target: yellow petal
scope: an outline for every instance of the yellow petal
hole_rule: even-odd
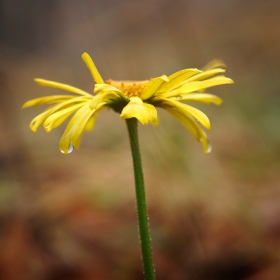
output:
[[[82,90],[72,86],[65,84],[56,82],[43,79],[42,79],[37,78],[33,80],[40,85],[49,87],[56,88],[71,92],[78,94],[84,95],[88,95],[90,96],[92,95]]]
[[[161,106],[165,108],[169,107],[176,108],[181,112],[181,114],[188,116],[192,116],[195,119],[206,128],[209,130],[210,128],[210,122],[207,116],[201,111],[193,107],[174,100],[173,100],[168,99],[163,101]]]
[[[124,107],[120,116],[123,119],[127,119],[135,117],[136,118],[143,124],[147,124],[150,118],[150,114],[149,113],[143,105],[143,101],[138,97],[131,97],[130,100],[130,102]]]
[[[86,131],[92,130],[96,122],[97,117],[98,115],[98,111],[95,111],[90,117],[86,123],[83,130],[80,134],[76,134],[74,134],[72,139],[70,142],[70,147],[69,145],[70,150],[76,148],[74,149],[79,149],[80,146],[83,133]],[[74,144],[72,144],[72,140],[73,141]],[[75,135],[76,135],[76,139],[75,136]],[[69,152],[69,149],[68,150]]]
[[[128,102],[129,100],[129,98],[124,95],[119,89],[111,85],[105,84],[95,84],[94,91],[96,94],[96,96],[103,96],[104,99],[113,99],[120,98]]]
[[[53,111],[54,106],[52,106],[42,113],[36,116],[30,123],[29,128],[35,133],[38,129],[40,126],[41,125],[43,124],[46,119]]]
[[[192,76],[201,72],[200,70],[196,69],[183,69],[185,70],[181,70],[173,74],[168,77],[169,81],[160,88],[160,92],[164,92],[169,91],[175,88],[180,85],[181,82]]]
[[[48,108],[42,113],[35,117],[31,122],[29,126],[32,131],[36,132],[39,127],[39,126],[43,124],[47,118],[59,110],[65,109],[69,107],[73,106],[73,103],[83,103],[88,101],[92,99],[83,96],[81,97],[77,97],[73,98],[72,95],[70,99],[69,97],[68,100],[64,101],[61,100],[61,102]],[[45,103],[49,102],[50,104],[52,100],[55,100],[55,96],[50,96],[52,97],[41,98],[33,100],[27,102],[25,105],[32,106],[32,103],[37,105],[38,104]],[[31,103],[27,104],[29,102]]]
[[[202,69],[204,71],[216,68],[225,68],[226,66],[226,65],[223,61],[218,59],[215,59],[211,61],[205,65]]]
[[[211,150],[211,146],[206,134],[205,133],[194,119],[190,116],[186,114],[182,114],[182,113],[178,108],[172,107],[165,107],[166,110],[176,118],[193,134],[196,139],[202,143],[204,152],[208,154]]]
[[[87,55],[89,54],[85,52],[82,54],[82,58],[89,69],[94,80],[97,84],[104,84],[104,81],[98,71],[93,61],[89,55]]]
[[[222,103],[222,99],[217,96],[211,94],[203,93],[187,93],[189,94],[184,94],[177,97],[175,98],[181,101],[195,101],[203,103],[208,103],[206,104],[213,103],[217,105],[219,105]]]
[[[82,132],[80,134],[77,130],[77,133],[73,133],[72,138],[72,142],[75,148],[78,149],[80,146],[82,136],[85,131],[87,131],[92,130],[96,122],[97,117],[98,115],[98,111],[96,111],[90,115],[90,112],[89,110],[87,113],[88,114],[91,116],[88,118],[88,115],[85,114],[84,116],[87,121],[84,121],[82,125],[84,125]]]
[[[25,108],[33,106],[35,107],[40,105],[43,104],[49,104],[53,103],[62,102],[66,100],[72,99],[73,97],[74,96],[57,95],[55,96],[50,96],[42,97],[30,100],[26,102],[22,105],[22,109]]]
[[[97,110],[104,106],[108,104],[117,103],[120,101],[120,97],[116,94],[112,92],[107,92],[109,93],[103,93],[105,94],[100,93],[95,96],[94,97],[90,103],[90,108],[93,110]]]
[[[206,79],[217,74],[224,73],[225,71],[225,69],[220,68],[216,68],[214,69],[213,69],[202,72],[187,79],[186,82],[197,81],[205,80]]]
[[[122,96],[123,94],[119,89],[111,85],[105,84],[95,84],[94,91],[96,94],[103,93],[111,92],[117,94],[115,95],[120,95]]]
[[[85,131],[91,131],[93,128],[96,122],[97,116],[99,114],[95,113],[89,118],[89,119],[86,124],[84,128]]]
[[[166,75],[162,75],[161,77],[157,77],[152,79],[146,86],[143,90],[141,94],[141,99],[144,100],[151,98],[156,92],[159,88],[167,82],[169,81],[169,80]]]
[[[157,125],[159,121],[158,122],[158,117],[156,108],[152,105],[151,104],[143,103],[143,105],[148,115],[148,121],[153,123],[153,124]]]
[[[70,106],[71,107],[66,108],[55,113],[53,113],[45,120],[44,125],[45,130],[49,133],[52,129],[57,127],[65,121],[72,113],[76,111],[81,107],[83,106],[83,102],[79,104]]]
[[[180,88],[179,93],[187,93],[205,89],[211,87],[219,85],[228,84],[230,84],[234,82],[229,78],[222,76],[218,76],[213,78],[212,78],[202,81],[197,81],[191,82],[186,84]]]
[[[107,102],[106,98],[103,98],[105,97],[101,94],[100,94],[96,96],[95,96],[89,105],[92,110],[96,110],[103,106],[105,106]]]
[[[217,76],[203,81],[201,81],[202,85],[202,88],[199,89],[203,89],[215,86],[227,84],[231,84],[234,83],[233,80],[227,77],[223,76]]]
[[[48,108],[42,113],[35,117],[31,122],[29,126],[32,131],[35,132],[36,132],[39,127],[48,117],[56,112],[56,111],[70,107],[74,103],[88,100],[84,97],[78,97],[76,98],[72,98],[58,104],[52,106]]]
[[[64,133],[61,138],[59,146],[62,153],[67,154],[71,151],[72,147],[77,148],[79,147],[80,139],[85,126],[89,119],[89,118],[96,112],[90,109],[88,104],[86,104],[78,110],[71,119],[68,124]]]

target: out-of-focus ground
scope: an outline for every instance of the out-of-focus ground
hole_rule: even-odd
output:
[[[280,1],[202,0],[182,1],[178,0],[142,1],[39,0],[35,1],[1,0],[0,5],[0,247],[0,280],[36,280],[143,279],[135,211],[132,165],[125,123],[112,111],[102,111],[93,132],[84,134],[81,149],[66,156],[59,152],[58,143],[64,128],[58,128],[48,135],[41,129],[34,135],[28,128],[29,122],[44,108],[19,109],[26,100],[47,95],[62,93],[57,90],[38,86],[32,80],[37,77],[63,82],[92,92],[94,83],[80,56],[85,50],[91,55],[104,78],[139,80],[171,73],[184,68],[201,67],[213,58],[223,59],[228,66],[227,75],[236,81],[234,85],[222,86],[208,91],[224,98],[222,106],[194,104],[210,117],[212,128],[208,134],[214,147],[210,155],[203,154],[202,147],[185,128],[166,112],[160,111],[161,124],[157,127],[140,125],[140,138],[144,166],[156,271],[158,279],[186,280],[233,280],[237,279],[260,280],[276,280],[280,279],[280,104]]]

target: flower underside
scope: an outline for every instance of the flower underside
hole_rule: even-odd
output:
[[[68,124],[60,141],[60,150],[65,154],[69,153],[75,148],[79,148],[82,134],[84,131],[88,131],[93,128],[99,112],[105,108],[110,108],[119,113],[122,119],[137,118],[142,124],[146,124],[150,122],[154,124],[158,124],[158,117],[156,107],[160,107],[165,109],[186,127],[202,145],[205,153],[210,152],[211,147],[206,135],[201,126],[210,129],[210,122],[208,118],[204,113],[192,106],[185,104],[184,102],[192,101],[206,103],[213,103],[217,105],[221,104],[222,100],[218,97],[204,92],[204,90],[214,86],[233,83],[233,81],[222,74],[225,72],[223,62],[216,60],[207,65],[207,69],[203,71],[196,69],[185,69],[177,72],[169,76],[164,75],[149,80],[139,81],[120,81],[108,80],[105,82],[99,73],[88,53],[84,53],[82,57],[90,71],[95,82],[94,95],[77,88],[64,84],[42,79],[34,79],[40,85],[59,89],[76,94],[74,95],[57,95],[38,98],[29,101],[24,104],[23,108],[45,104],[51,104],[46,110],[31,121],[30,126],[31,130],[36,132],[39,126],[43,125],[46,131],[49,132],[61,124],[72,115],[73,115]]]

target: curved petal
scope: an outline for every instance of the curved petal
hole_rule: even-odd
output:
[[[173,97],[177,99],[177,100],[184,101],[195,101],[203,103],[208,103],[206,104],[213,103],[217,105],[219,105],[222,103],[222,99],[215,95],[204,93],[187,93],[189,94],[185,94],[175,97]]]
[[[80,103],[85,102],[89,100],[91,100],[86,97],[77,97],[73,98],[72,96],[72,98],[57,104],[52,106],[48,108],[42,113],[35,117],[31,122],[29,126],[32,131],[35,132],[36,132],[40,125],[43,124],[46,119],[53,114],[59,110],[65,109],[70,107],[73,106],[73,103]]]
[[[190,68],[192,69],[187,69],[181,70],[169,76],[168,75],[169,82],[168,82],[160,88],[160,92],[164,92],[172,90],[178,86],[179,86],[181,82],[192,76],[201,72],[200,70],[193,68],[195,69]]]
[[[117,94],[118,95],[123,95],[121,91],[117,88],[111,85],[105,84],[95,84],[94,91],[96,94],[108,92],[113,92]]]
[[[94,111],[96,112],[90,111],[92,112],[88,111],[84,114],[84,120],[81,124],[81,125],[83,128],[83,129],[80,133],[78,129],[76,132],[74,130],[72,134],[72,138],[71,142],[72,142],[74,147],[78,149],[80,146],[82,136],[83,132],[88,131],[93,129],[94,125],[95,125],[98,114],[99,111]]]
[[[93,61],[89,55],[87,55],[89,54],[85,52],[82,54],[82,58],[89,69],[94,80],[97,84],[104,84],[104,81],[98,71]]]
[[[176,108],[172,107],[165,107],[166,110],[171,114],[178,120],[193,134],[196,139],[202,143],[203,147],[204,153],[210,153],[211,151],[211,145],[205,133],[198,124],[190,115],[186,114],[182,114],[182,112]]]
[[[47,96],[34,99],[30,100],[26,102],[22,105],[22,109],[33,106],[35,107],[43,104],[47,104],[63,102],[63,101],[68,100],[74,97],[70,95],[70,96],[61,95],[57,95],[55,96]]]
[[[38,115],[33,119],[32,120],[29,125],[29,128],[35,133],[38,129],[44,122],[47,118],[49,116],[50,116],[53,111],[54,107],[56,107],[57,106],[53,106],[49,108],[42,113]]]
[[[202,72],[187,79],[186,82],[196,81],[200,81],[208,78],[217,74],[224,73],[225,71],[225,69],[220,68],[216,68],[214,69],[213,69]]]
[[[148,113],[146,109],[143,105],[143,101],[138,97],[132,97],[131,96],[130,101],[123,109],[120,116],[123,119],[127,119],[135,117],[136,118],[143,124],[147,124],[150,118],[150,114]]]
[[[49,133],[52,129],[57,127],[65,121],[72,113],[76,111],[81,107],[83,106],[83,103],[79,103],[81,104],[73,105],[57,112],[53,113],[45,120],[44,125],[45,130]]]
[[[108,99],[121,98],[125,100],[125,101],[129,101],[129,98],[122,93],[119,89],[111,85],[105,84],[96,84],[94,88],[94,91],[96,94],[97,97],[98,95],[106,97]]]
[[[64,133],[61,138],[59,146],[62,153],[67,154],[69,153],[69,148],[73,147],[78,149],[79,145],[81,136],[85,126],[89,119],[93,114],[96,114],[96,111],[90,109],[88,104],[86,104],[80,108],[74,115],[69,122]]]
[[[117,103],[117,101],[119,98],[120,97],[113,93],[107,93],[101,94],[96,95],[90,103],[90,108],[93,110],[97,110],[103,106],[104,106],[109,103]]]
[[[87,116],[85,116],[87,120],[82,131],[81,133],[74,133],[72,137],[71,144],[73,143],[73,148],[74,146],[77,150],[80,147],[82,136],[85,131],[87,131],[92,130],[96,122],[96,121],[98,114],[99,111],[96,111],[87,119]]]
[[[190,115],[200,123],[206,128],[209,130],[210,128],[210,122],[207,116],[201,111],[193,107],[174,100],[171,100],[167,99],[169,100],[164,100],[161,105],[161,106],[165,108],[172,107],[170,108],[175,108],[180,111],[182,115],[186,114],[188,116]]]
[[[148,121],[153,123],[153,124],[157,125],[159,121],[158,122],[158,117],[156,108],[152,105],[151,104],[143,103],[143,105],[148,115]]]
[[[230,84],[234,82],[229,78],[222,76],[218,76],[216,77],[201,81],[196,81],[188,83],[181,87],[179,93],[187,93],[205,89],[211,87],[219,85],[228,84]]]
[[[86,124],[84,128],[85,131],[91,131],[93,128],[96,122],[97,116],[98,115],[97,112],[93,114],[89,119]]]
[[[37,78],[33,80],[40,85],[49,87],[56,88],[71,92],[78,94],[84,95],[88,95],[90,96],[92,95],[78,88],[65,84],[52,81],[38,78]]]
[[[162,76],[154,78],[149,82],[143,90],[141,94],[141,98],[142,100],[146,100],[152,97],[161,86],[165,84],[169,81],[168,77],[166,75],[162,75]]]
[[[226,65],[223,61],[218,59],[213,59],[215,60],[212,60],[203,67],[202,68],[203,72],[204,71],[216,68],[225,68],[226,66]]]
[[[160,97],[167,98],[179,96],[179,95],[198,91],[203,90],[207,88],[219,85],[228,84],[234,83],[232,82],[234,81],[229,78],[222,76],[216,76],[216,77],[201,81],[194,81],[185,83],[182,87],[177,90],[172,91],[161,94]]]

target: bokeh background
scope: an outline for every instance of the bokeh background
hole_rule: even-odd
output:
[[[155,263],[158,279],[190,280],[222,279],[280,280],[280,177],[279,173],[280,153],[280,54],[280,1],[202,0],[164,0],[158,1],[104,0],[100,1],[48,0],[0,0],[0,7],[0,249],[0,280],[40,280],[143,279],[137,230],[131,155],[125,124],[113,111],[102,111],[93,132],[84,134],[81,149],[67,156],[59,153],[58,144],[64,128],[60,127],[48,134],[41,129],[34,135],[28,128],[30,120],[42,111],[42,107],[21,110],[21,106],[26,100],[46,95],[57,94],[58,90],[37,86],[32,79],[38,77],[63,82],[92,92],[94,83],[80,56],[85,50],[91,55],[104,78],[138,80],[171,73],[184,68],[199,68],[216,57],[227,63],[227,74],[236,84],[214,88],[210,90],[224,99],[222,106],[195,104],[210,117],[212,128],[208,134],[213,146],[212,154],[205,155],[200,145],[187,130],[167,113],[159,110],[161,122],[157,128],[150,125],[139,127],[144,166]]]

